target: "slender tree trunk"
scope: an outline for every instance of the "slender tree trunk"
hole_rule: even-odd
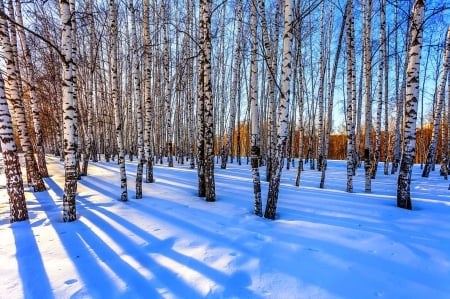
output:
[[[389,124],[389,71],[389,47],[387,46],[388,42],[386,38],[386,31],[384,39],[385,41],[384,45],[385,53],[384,59],[385,63],[384,88],[384,129],[385,133],[384,152],[384,175],[388,175],[389,165],[389,145],[390,141]]]
[[[190,58],[189,63],[187,68],[188,72],[187,79],[187,91],[186,91],[188,99],[188,134],[189,152],[190,168],[195,169],[194,146],[195,117],[194,112],[194,73],[194,65],[193,60],[189,57],[193,57],[193,42],[189,36],[187,39],[187,48],[188,57]],[[187,0],[187,10],[188,18],[187,22],[188,32],[190,32],[192,36],[194,35],[193,31],[193,24],[194,10],[192,0]]]
[[[72,53],[71,65],[73,77],[73,104],[75,109],[74,114],[74,121],[77,125],[75,131],[74,130],[76,147],[75,153],[76,165],[76,171],[77,179],[81,179],[80,172],[80,160],[81,154],[80,150],[82,149],[81,144],[81,140],[79,136],[80,128],[79,115],[79,102],[78,93],[79,91],[77,77],[77,43],[77,28],[75,20],[75,12],[76,14],[75,5],[75,0],[69,0],[69,5],[71,17],[71,26],[72,34],[71,32],[72,40],[71,47]]]
[[[329,95],[327,113],[328,113],[327,117],[325,137],[324,146],[325,144],[324,152],[322,172],[320,185],[320,189],[325,187],[325,175],[328,157],[328,154],[330,142],[330,136],[332,128],[333,120],[332,115],[333,117],[334,95],[335,83],[336,79],[337,71],[342,44],[343,37],[344,33],[348,10],[347,7],[343,14],[342,21],[339,36],[337,47],[334,59],[330,85],[329,91]],[[347,6],[350,4],[347,2]]]
[[[4,13],[3,1],[0,5],[2,16],[0,19],[0,40],[6,65],[7,80],[6,81],[5,89],[10,106],[15,110],[13,115],[18,132],[22,149],[24,153],[28,180],[28,184],[33,187],[35,192],[45,191],[46,189],[44,182],[39,172],[35,161],[26,118],[25,109],[20,90],[20,77],[14,55],[14,51],[10,40],[8,27]]]
[[[405,127],[405,139],[403,152],[398,180],[397,199],[397,206],[401,208],[412,209],[410,190],[412,170],[415,158],[416,140],[416,125],[419,90],[419,80],[420,62],[422,46],[422,37],[425,2],[424,0],[415,0],[413,11],[412,22],[410,27],[412,44],[410,49],[407,73],[406,102]]]
[[[16,144],[14,140],[13,127],[11,115],[9,111],[4,88],[3,76],[0,73],[0,142],[5,169],[7,192],[9,197],[10,213],[10,222],[22,221],[28,219],[28,214],[24,192],[21,169]]]
[[[276,23],[273,35],[272,46],[270,41],[267,26],[264,1],[259,0],[259,10],[260,14],[262,31],[263,35],[265,59],[267,66],[268,97],[269,101],[268,106],[268,150],[266,168],[266,180],[270,183],[270,177],[273,172],[273,164],[276,157],[276,125],[277,121],[276,114],[277,110],[276,105],[276,82],[277,74],[276,76],[278,50],[279,32],[278,20],[281,13],[281,4],[277,3],[276,5],[275,18],[275,23]]]
[[[134,5],[133,0],[129,0],[128,6],[129,8],[131,20],[132,50],[133,48],[133,74],[134,90],[136,105],[135,110],[136,108],[137,135],[138,161],[137,165],[136,182],[136,199],[142,198],[142,190],[143,168],[145,160],[144,143],[144,134],[143,111],[142,102],[141,85],[139,76],[140,70],[140,64],[139,57],[137,36],[136,29],[136,18]]]
[[[291,47],[293,39],[293,0],[286,0],[284,4],[283,46],[282,70],[281,79],[281,84],[279,110],[279,116],[277,130],[278,137],[277,144],[277,156],[271,177],[269,187],[268,198],[264,217],[270,219],[275,219],[281,177],[281,173],[283,166],[283,161],[286,148],[286,144],[288,132],[289,110],[290,86],[292,67],[292,56]]]
[[[347,141],[347,183],[346,192],[353,192],[353,176],[355,164],[354,161],[354,120],[353,115],[356,91],[355,86],[355,61],[354,38],[354,28],[353,5],[353,0],[348,0],[347,7],[347,30],[346,34],[347,44],[347,99],[346,120],[347,134],[348,134]]]
[[[150,14],[150,0],[144,0],[143,23],[144,38],[145,80],[144,100],[145,102],[144,143],[146,154],[146,183],[154,183],[153,170],[153,119],[154,115],[152,99],[151,94],[151,81],[152,77],[151,66],[151,51],[150,28],[149,20]]]
[[[212,0],[201,0],[201,4],[203,7],[203,13],[200,14],[203,25],[203,37],[200,39],[203,46],[200,57],[200,66],[203,70],[204,118],[204,122],[205,130],[204,134],[205,152],[205,191],[206,201],[216,201],[214,170],[214,116],[212,92],[211,79],[211,27],[212,5]]]
[[[374,159],[371,172],[372,170],[371,178],[374,179],[376,178],[376,174],[381,153],[381,130],[382,124],[381,117],[382,119],[383,97],[383,90],[384,72],[385,64],[384,66],[385,58],[385,7],[386,9],[385,2],[387,0],[382,0],[381,4],[380,13],[380,21],[379,44],[380,42],[379,57],[378,71],[377,88],[378,95],[377,104],[377,111],[376,126],[375,130],[376,134],[376,141]]]
[[[324,95],[325,75],[326,67],[324,43],[325,43],[325,1],[322,1],[321,15],[320,38],[319,47],[320,51],[319,58],[319,70],[318,103],[318,138],[317,136],[318,144],[318,158],[317,167],[318,171],[322,171],[322,166],[324,151],[323,141],[324,131]]]
[[[164,97],[166,126],[165,127],[167,131],[167,140],[166,147],[168,158],[168,166],[173,168],[173,136],[171,103],[170,80],[169,55],[170,57],[169,37],[166,22],[170,22],[168,11],[169,9],[167,1],[163,1],[162,9],[164,18],[162,22],[162,27],[164,44],[163,61],[164,83]]]
[[[428,150],[425,166],[423,170],[422,177],[428,177],[432,167],[434,159],[435,159],[437,150],[437,142],[441,120],[445,97],[445,90],[449,67],[450,67],[450,27],[448,27],[446,41],[446,45],[444,53],[443,62],[439,87],[437,94],[436,104],[434,112],[433,128],[432,133],[430,144]]]
[[[297,50],[299,74],[298,83],[299,88],[298,91],[298,100],[299,118],[298,122],[299,132],[299,153],[298,151],[299,158],[296,176],[295,182],[295,186],[299,187],[300,183],[301,172],[303,171],[303,150],[304,130],[303,117],[304,103],[303,101],[304,95],[303,76],[304,72],[302,60],[302,44],[299,38]]]
[[[371,0],[365,0],[365,5],[362,7],[365,8],[364,23],[364,48],[365,46],[364,54],[365,76],[365,127],[364,156],[365,180],[365,192],[371,192],[372,163],[372,100],[372,62],[371,39],[371,17],[372,9]]]
[[[450,78],[448,78],[447,83],[447,135],[447,139],[445,142],[445,149],[446,155],[444,161],[441,163],[445,162],[445,166],[443,166],[445,169],[445,175],[446,179],[448,176],[448,172],[450,165]]]
[[[121,201],[128,201],[127,186],[127,180],[125,166],[125,156],[124,143],[122,119],[121,113],[122,107],[119,91],[119,86],[117,66],[118,52],[118,41],[117,8],[116,4],[114,0],[110,0],[109,4],[110,10],[109,22],[111,33],[110,61],[111,77],[111,84],[112,86],[111,95],[114,107],[114,120],[118,151],[118,161],[120,173],[121,189]]]
[[[89,158],[90,157],[94,163],[98,161],[97,144],[94,137],[95,136],[94,129],[94,119],[95,113],[94,106],[94,102],[97,98],[97,85],[95,72],[97,67],[97,59],[96,57],[99,50],[96,46],[95,27],[94,17],[93,12],[93,0],[89,0],[88,7],[89,37],[89,60],[90,64],[89,75],[89,89],[87,97],[88,128],[87,129],[87,145],[85,154],[86,158],[84,160],[82,169],[82,174],[87,175],[87,171]]]
[[[421,104],[420,123],[420,142],[418,146],[419,148],[419,153],[420,167],[423,171],[424,162],[426,158],[426,147],[424,137],[424,102],[425,92],[422,92],[421,95],[420,106]],[[427,51],[427,54],[425,59],[424,72],[423,78],[427,78],[427,73],[429,61],[429,59],[431,51]],[[422,90],[425,90],[426,80],[422,80]],[[430,38],[430,41],[428,45],[430,48],[432,43]]]
[[[405,100],[406,76],[406,71],[409,59],[408,55],[410,50],[410,41],[411,37],[408,29],[407,38],[405,43],[406,55],[404,64],[403,79],[400,87],[400,69],[400,63],[398,59],[397,32],[395,38],[395,45],[394,45],[396,56],[395,64],[396,72],[396,98],[397,102],[396,105],[397,114],[395,127],[394,132],[394,138],[393,161],[391,170],[391,174],[396,173],[400,162],[400,156],[404,154],[401,152],[402,142],[402,138],[405,133],[404,132],[403,124],[405,111],[404,112]],[[396,7],[395,20],[397,17],[397,10],[398,4],[396,0]],[[396,20],[395,22],[396,26],[398,24]],[[408,20],[408,28],[410,26]]]
[[[241,0],[237,0],[235,5],[236,5],[235,12],[237,20],[236,19],[237,24],[234,54],[234,61],[232,65],[233,73],[231,88],[230,93],[230,111],[229,120],[226,143],[222,158],[221,168],[225,170],[229,153],[232,148],[234,133],[235,129],[236,115],[236,97],[241,96],[237,93],[238,85],[238,80],[240,80],[241,47],[242,39],[242,25],[243,19],[242,2]]]
[[[199,8],[200,9],[199,38],[200,53],[199,60],[198,93],[197,112],[197,132],[198,172],[198,179],[199,185],[198,191],[200,197],[205,196],[207,201],[215,201],[214,159],[214,141],[213,118],[213,107],[211,89],[211,16],[212,3],[211,0],[201,0]]]
[[[73,89],[75,73],[73,73],[72,56],[72,24],[71,20],[72,16],[70,10],[70,5],[68,0],[60,0],[61,29],[62,33],[63,76],[63,84],[62,88],[63,104],[64,134],[64,154],[65,182],[63,201],[63,218],[64,222],[70,222],[76,220],[76,200],[77,180],[76,157],[76,152],[77,146],[75,133],[77,129],[77,124],[75,121],[75,111]]]
[[[38,101],[36,93],[36,84],[35,80],[34,67],[32,61],[31,53],[26,40],[26,36],[23,27],[23,22],[21,6],[21,1],[17,0],[15,1],[16,11],[16,15],[17,23],[20,25],[17,27],[21,42],[25,63],[25,70],[26,78],[25,82],[29,83],[29,93],[31,104],[31,108],[34,131],[35,135],[35,139],[37,156],[37,164],[41,177],[49,177],[48,172],[46,164],[45,153],[43,141],[43,135],[41,127],[41,123],[39,114],[39,110]]]
[[[254,213],[259,216],[262,216],[261,184],[260,182],[259,165],[260,150],[259,141],[259,124],[258,101],[258,69],[257,60],[258,48],[257,25],[257,6],[256,0],[251,0],[251,18],[250,22],[251,38],[250,69],[250,90],[251,112],[251,162],[254,191]]]
[[[443,113],[442,127],[441,125],[442,135],[441,134],[442,145],[440,169],[440,175],[444,177],[445,180],[448,180],[448,167],[447,169],[448,163],[447,159],[448,153],[448,122],[445,100],[444,102]]]

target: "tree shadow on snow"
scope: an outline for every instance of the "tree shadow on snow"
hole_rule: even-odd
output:
[[[197,273],[213,282],[217,290],[210,290],[209,296],[213,296],[217,292],[224,292],[229,297],[234,294],[239,297],[256,298],[259,297],[246,288],[251,284],[251,279],[246,273],[236,272],[230,275],[172,248],[177,240],[173,237],[162,239],[155,236],[128,220],[90,202],[85,198],[79,198],[84,207],[83,214],[90,221],[121,246],[122,254],[129,256],[138,262],[141,266],[154,275],[154,279],[147,281],[143,281],[132,288],[141,292],[141,289],[164,289],[177,297],[190,298],[201,298],[205,295],[196,290],[194,281],[187,281],[182,277],[187,275],[185,271]],[[162,219],[176,225],[176,221],[167,215],[159,215]],[[142,244],[138,244],[132,239],[138,237],[146,242]],[[91,244],[93,248],[102,248],[108,244]],[[181,227],[193,228],[187,223],[180,223]],[[154,216],[159,213],[153,209],[148,215]],[[88,242],[95,241],[95,236],[90,236]],[[141,212],[145,206],[140,205],[137,207]],[[122,271],[119,266],[116,273]],[[193,233],[208,234],[204,232],[197,232]],[[149,293],[142,292],[141,296]]]
[[[15,223],[11,225],[12,230],[14,235],[16,252],[16,258],[23,288],[23,298],[34,298],[38,297],[50,299],[54,297],[50,283],[38,245],[34,234],[31,228],[29,221],[23,221],[25,222]]]

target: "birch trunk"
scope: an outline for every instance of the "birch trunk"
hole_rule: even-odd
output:
[[[447,81],[447,135],[447,140],[444,141],[445,145],[445,153],[446,155],[442,163],[446,163],[441,167],[445,168],[445,174],[446,180],[448,177],[448,172],[450,164],[450,78],[448,78]]]
[[[448,163],[447,159],[448,153],[448,122],[447,113],[446,109],[447,109],[445,101],[444,100],[443,115],[442,125],[441,127],[442,133],[441,137],[442,145],[440,169],[440,175],[444,177],[445,180],[448,180],[448,167],[447,169]]]
[[[273,35],[272,46],[270,42],[267,25],[265,14],[265,10],[264,1],[259,0],[259,4],[264,45],[265,59],[267,65],[268,97],[269,101],[268,106],[268,149],[266,169],[266,180],[270,183],[270,178],[273,171],[273,161],[275,161],[276,147],[277,140],[276,135],[276,121],[277,123],[276,114],[277,110],[276,105],[276,76],[278,50],[279,32],[278,20],[281,13],[281,4],[277,3],[276,5],[275,18],[275,27]]]
[[[75,150],[76,166],[76,171],[77,179],[81,179],[80,172],[80,162],[81,152],[80,154],[81,146],[81,140],[79,137],[80,128],[79,115],[79,102],[78,93],[79,91],[77,79],[77,43],[78,45],[77,36],[77,28],[75,20],[75,12],[76,14],[75,5],[75,0],[69,0],[69,6],[71,17],[71,28],[72,32],[71,35],[72,39],[71,46],[72,54],[71,65],[73,77],[73,105],[75,109],[74,112],[74,121],[77,125],[74,131],[74,135],[76,146]]]
[[[412,209],[410,190],[412,170],[415,158],[416,140],[416,129],[417,111],[419,91],[419,78],[420,64],[422,45],[422,37],[425,2],[424,0],[415,0],[413,11],[412,21],[410,29],[411,31],[410,37],[412,42],[409,55],[407,73],[406,101],[405,118],[405,138],[403,152],[398,180],[397,199],[397,206],[401,208]]]
[[[333,120],[334,94],[335,84],[340,55],[347,16],[348,9],[346,8],[343,15],[342,20],[338,41],[337,47],[334,60],[329,90],[329,95],[327,113],[328,113],[326,127],[324,145],[325,146],[324,151],[323,164],[321,177],[320,188],[325,188],[325,175],[328,157],[329,146],[330,142],[330,136],[332,128]],[[347,6],[350,4],[347,2]]]
[[[14,55],[14,51],[10,39],[8,26],[5,15],[3,17],[4,11],[3,1],[0,4],[0,9],[2,13],[2,17],[0,19],[0,40],[3,50],[3,55],[5,60],[7,77],[5,89],[10,106],[13,107],[14,111],[13,117],[17,128],[22,149],[24,153],[28,180],[28,185],[33,186],[34,192],[41,192],[46,190],[44,182],[38,170],[35,160],[32,146],[29,134],[28,126],[26,120],[25,109],[20,90],[20,76],[18,72],[16,61]]]
[[[299,40],[297,49],[299,74],[298,83],[299,88],[298,93],[298,100],[299,118],[298,122],[299,132],[299,153],[298,151],[299,158],[296,176],[295,182],[295,186],[299,187],[300,183],[301,172],[303,171],[303,147],[304,131],[303,116],[304,104],[303,100],[304,96],[303,75],[304,72],[302,60],[302,45],[301,40]]]
[[[203,26],[203,36],[201,39],[202,49],[200,57],[200,66],[203,70],[203,84],[204,106],[204,122],[205,130],[204,134],[205,154],[205,191],[206,201],[216,201],[214,170],[214,117],[213,102],[211,80],[211,27],[212,5],[212,0],[201,0],[200,2],[203,7],[203,12],[201,15]]]
[[[319,58],[319,72],[318,95],[318,130],[318,134],[317,138],[318,142],[318,156],[317,167],[318,171],[322,171],[323,153],[324,119],[324,90],[325,74],[326,68],[324,43],[325,41],[325,1],[322,1],[321,15],[320,38],[319,47],[320,51]]]
[[[164,85],[164,97],[166,126],[165,127],[167,136],[167,140],[166,147],[168,158],[168,166],[173,168],[173,136],[171,103],[170,80],[170,76],[169,59],[170,53],[169,40],[168,29],[166,23],[170,21],[168,11],[169,9],[168,4],[165,0],[162,6],[163,14],[164,18],[162,22],[162,27],[164,44],[163,59]]]
[[[235,10],[237,26],[236,33],[235,46],[233,55],[234,55],[232,67],[233,73],[231,88],[230,93],[230,101],[229,106],[230,112],[226,143],[222,158],[221,168],[225,170],[228,160],[228,156],[232,147],[234,135],[236,118],[236,97],[241,96],[237,93],[238,85],[238,80],[240,80],[241,49],[242,35],[242,24],[243,20],[242,1],[240,0],[236,0],[236,6]]]
[[[120,173],[121,199],[123,201],[128,201],[127,186],[127,180],[125,166],[125,159],[124,142],[121,112],[122,106],[119,90],[119,82],[117,66],[118,52],[118,32],[117,7],[114,0],[110,0],[109,5],[110,11],[109,20],[109,24],[111,32],[110,49],[110,61],[111,83],[112,90],[111,91],[111,95],[114,107],[114,117],[115,129],[118,151],[118,161]]]
[[[371,0],[365,0],[363,7],[364,21],[364,53],[365,77],[365,125],[364,158],[365,180],[365,192],[371,192],[372,161],[372,86],[371,88],[372,80],[372,62],[371,39],[371,17],[372,9]]]
[[[144,139],[146,155],[146,183],[154,183],[153,170],[153,119],[154,115],[151,91],[151,81],[152,77],[151,64],[151,56],[150,23],[150,0],[144,0],[143,22],[144,40],[144,56],[145,78],[145,87],[144,94],[145,106]]]
[[[60,0],[61,30],[62,53],[63,57],[62,65],[63,69],[63,79],[62,94],[63,98],[64,142],[64,157],[65,179],[63,202],[63,218],[64,222],[70,222],[76,220],[76,198],[77,180],[76,157],[76,150],[77,146],[75,133],[77,129],[77,125],[75,121],[75,112],[73,88],[75,74],[74,76],[72,65],[72,24],[71,20],[72,16],[70,10],[70,5],[68,0]]]
[[[290,85],[292,68],[292,56],[291,47],[293,39],[293,0],[286,0],[284,3],[284,14],[283,37],[283,50],[281,82],[280,97],[277,131],[277,155],[273,169],[269,185],[268,197],[264,217],[270,219],[275,219],[281,177],[281,173],[283,166],[283,161],[286,148],[286,144],[288,133]]]
[[[346,192],[353,192],[353,174],[355,165],[354,160],[354,120],[353,115],[356,91],[355,84],[355,61],[354,38],[354,28],[353,5],[353,0],[348,0],[347,5],[347,22],[346,20],[347,28],[346,36],[347,44],[347,98],[346,121],[347,135],[348,133],[347,142],[347,183]]]
[[[397,110],[396,125],[394,131],[394,138],[393,161],[391,171],[391,175],[397,172],[400,161],[400,157],[403,153],[401,152],[402,144],[404,145],[402,141],[403,135],[405,134],[404,130],[405,106],[405,99],[407,71],[408,63],[410,59],[409,55],[411,38],[410,30],[407,30],[407,39],[405,43],[406,55],[404,63],[404,68],[403,72],[404,76],[400,87],[400,69],[400,63],[396,54],[395,68],[396,66],[396,88]],[[397,46],[397,40],[395,43],[395,53],[398,53]],[[411,26],[408,20],[408,29]]]
[[[188,98],[188,134],[190,169],[195,169],[194,146],[195,117],[194,112],[194,64],[191,58],[188,68],[187,83],[187,89],[186,93]],[[190,34],[193,35],[193,21],[194,13],[193,4],[192,0],[187,0],[187,10],[188,16],[187,25],[187,29]],[[187,39],[187,47],[188,58],[193,57],[193,42],[189,36]]]
[[[384,62],[385,66],[384,85],[384,124],[385,139],[384,146],[384,175],[388,175],[389,165],[389,145],[390,141],[389,124],[389,47],[387,46],[388,42],[386,38],[386,31],[384,39],[385,40],[384,47],[385,51]]]
[[[435,108],[434,112],[434,116],[432,134],[430,144],[428,150],[425,166],[423,170],[422,177],[428,177],[432,167],[436,156],[437,148],[437,142],[441,120],[445,97],[445,90],[449,67],[450,67],[450,27],[448,27],[447,32],[443,62],[441,73],[440,80],[439,88],[437,94],[437,99]]]
[[[15,0],[16,13],[16,17],[18,25],[17,28],[21,42],[25,64],[25,80],[29,85],[29,95],[31,103],[31,108],[34,132],[35,134],[35,140],[37,156],[37,164],[41,177],[49,177],[46,164],[44,144],[43,143],[43,136],[40,119],[38,101],[36,93],[36,84],[34,71],[34,67],[32,61],[31,53],[26,40],[26,36],[23,27],[23,22],[21,5],[21,1]]]
[[[135,198],[138,199],[142,198],[142,190],[143,168],[145,158],[144,145],[144,132],[143,113],[142,104],[141,85],[139,76],[140,70],[140,62],[139,57],[137,36],[136,29],[136,17],[134,5],[134,0],[129,0],[128,6],[129,8],[131,20],[131,31],[132,45],[133,67],[133,83],[135,99],[136,111],[137,133],[137,141],[138,157],[136,179],[136,193]]]
[[[8,106],[5,93],[3,76],[0,73],[0,142],[5,169],[7,192],[9,197],[10,213],[10,222],[22,221],[28,219],[28,214],[24,192],[22,176],[16,144],[14,140],[13,127],[11,115]]]
[[[377,111],[376,126],[375,130],[376,134],[375,141],[376,142],[375,147],[374,159],[372,169],[371,178],[374,179],[376,178],[376,174],[378,167],[378,163],[380,159],[381,147],[381,132],[382,122],[383,94],[384,69],[385,55],[385,8],[386,10],[385,1],[387,0],[382,0],[380,10],[380,18],[379,47],[379,62],[378,67],[377,90],[378,94],[377,103]]]
[[[260,181],[259,166],[260,149],[259,142],[259,124],[258,101],[258,69],[257,60],[258,48],[257,25],[257,6],[256,0],[251,0],[251,16],[250,20],[251,40],[250,67],[250,90],[251,112],[251,162],[254,192],[254,213],[259,216],[262,216],[261,185]]]

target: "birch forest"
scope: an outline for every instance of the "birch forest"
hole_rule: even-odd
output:
[[[296,171],[295,186],[302,186],[302,173],[306,168],[321,172],[320,188],[327,188],[327,160],[347,160],[346,184],[341,191],[353,192],[355,169],[364,168],[365,192],[371,193],[371,182],[377,179],[377,169],[397,183],[397,207],[412,209],[411,182],[412,167],[422,167],[424,179],[437,174],[447,181],[450,153],[450,78],[450,4],[446,1],[418,0],[56,0],[0,0],[0,132],[2,159],[7,184],[12,222],[28,219],[24,185],[36,193],[46,190],[45,178],[50,175],[46,166],[46,156],[53,155],[64,161],[65,179],[62,207],[63,220],[69,222],[77,219],[77,181],[89,174],[89,165],[100,161],[115,162],[120,175],[118,200],[125,201],[143,198],[142,184],[151,184],[158,179],[153,172],[154,165],[169,167],[183,163],[196,170],[198,178],[198,196],[212,203],[220,197],[220,189],[216,188],[214,170],[218,168],[226,170],[231,164],[247,164],[255,193],[245,195],[254,206],[254,214],[269,219],[275,219],[281,179],[285,171]],[[137,161],[137,173],[133,174],[136,196],[130,199],[128,187],[131,179],[125,166],[128,161]],[[261,191],[261,183],[269,185],[267,195]],[[436,164],[440,165],[438,173],[433,173]]]

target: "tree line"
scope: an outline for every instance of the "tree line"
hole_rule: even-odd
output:
[[[24,152],[27,183],[37,192],[46,190],[44,178],[48,176],[45,153],[57,154],[64,161],[65,177],[63,204],[63,221],[76,221],[76,198],[77,180],[88,174],[89,162],[117,161],[120,172],[121,200],[128,201],[126,159],[137,161],[136,198],[142,198],[142,183],[153,183],[153,166],[158,163],[173,167],[175,162],[197,169],[198,195],[208,201],[216,201],[214,167],[227,168],[228,163],[241,163],[244,157],[252,170],[255,215],[275,219],[281,175],[284,168],[296,167],[297,176],[295,184],[299,187],[305,163],[321,172],[320,188],[325,188],[328,159],[347,159],[347,192],[352,192],[356,168],[365,165],[365,192],[371,192],[371,181],[376,178],[378,162],[384,162],[384,174],[398,174],[398,207],[412,209],[410,191],[412,164],[423,163],[423,176],[427,177],[436,163],[440,163],[441,174],[447,179],[450,137],[448,122],[450,115],[448,74],[450,49],[450,30],[445,18],[448,7],[440,3],[425,4],[425,0],[334,0],[231,0],[225,1],[195,0],[58,0],[36,1],[0,0],[0,41],[4,62],[0,79],[0,136],[9,196],[12,222],[28,219],[18,152]],[[265,167],[269,189],[264,211],[261,190],[260,167]]]

